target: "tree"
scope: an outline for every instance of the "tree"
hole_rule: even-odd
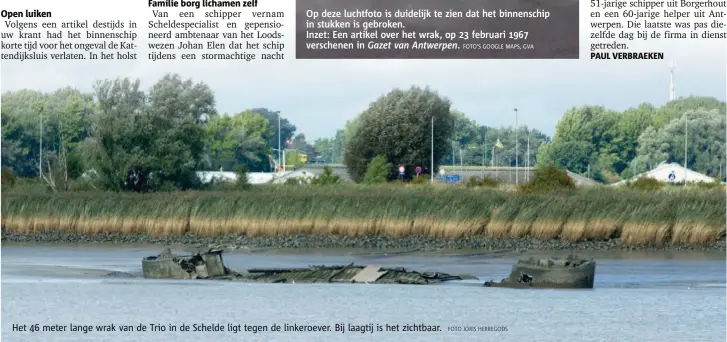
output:
[[[496,166],[515,166],[516,162],[516,146],[517,148],[518,166],[535,166],[537,162],[537,151],[541,144],[549,142],[550,138],[540,131],[524,126],[520,126],[516,135],[513,127],[503,127],[497,128],[481,126],[478,129],[478,138],[476,144],[470,144],[463,155],[465,165],[481,165],[483,154],[485,158],[485,163],[488,167],[493,164]],[[496,143],[498,138],[503,145],[503,149],[495,149],[494,163],[492,163],[492,148]],[[530,145],[529,164],[527,160],[528,154],[528,135],[530,138]],[[518,144],[514,143],[517,135]]]
[[[154,85],[147,94],[140,90],[138,80],[121,79],[100,81],[94,87],[98,103],[98,126],[91,135],[93,162],[104,186],[112,190],[143,191],[163,189],[191,189],[201,185],[195,173],[203,159],[205,131],[202,124],[214,114],[214,97],[208,86],[202,83],[195,84],[190,80],[183,80],[177,75],[166,75]]]
[[[14,92],[4,92],[2,98],[2,165],[9,167],[20,177],[39,177],[40,145],[40,138],[41,134],[40,127],[41,116],[47,117],[47,95],[38,91],[28,90],[22,90]]]
[[[457,155],[460,147],[465,148],[474,146],[482,140],[482,136],[480,136],[477,124],[460,111],[452,110],[451,113],[454,124],[452,138],[450,146],[444,154],[442,162],[447,165],[456,163],[459,164],[459,156]]]
[[[286,165],[288,168],[297,169],[303,167],[305,163],[301,160],[301,153],[297,150],[287,150],[285,153],[285,161]]]
[[[602,181],[613,178],[615,172],[614,165],[619,148],[614,142],[617,135],[616,128],[620,113],[605,108],[601,106],[585,106],[578,108],[572,108],[566,112],[556,127],[556,133],[551,144],[545,145],[538,150],[538,164],[542,165],[553,164],[577,173],[584,173],[590,170],[596,179]]]
[[[366,169],[366,172],[364,176],[363,183],[368,184],[374,184],[385,183],[390,177],[391,173],[392,164],[387,162],[385,155],[376,155],[369,163]]]
[[[277,148],[278,144],[278,119],[279,111],[273,111],[267,108],[254,108],[250,111],[260,114],[268,120],[269,126],[271,129],[270,133],[266,136],[267,144],[272,147]],[[295,125],[291,124],[287,118],[281,116],[280,121],[280,129],[281,143],[283,143],[287,140],[293,138],[297,129]]]
[[[315,162],[320,163],[333,163],[334,161],[333,147],[335,138],[318,138],[313,142],[313,146],[315,153],[314,158]]]
[[[209,167],[216,170],[221,168],[231,170],[238,164],[243,164],[249,169],[253,168],[263,161],[268,161],[260,156],[272,153],[264,138],[269,134],[270,128],[266,118],[250,110],[244,112],[231,115],[219,115],[211,117],[205,126],[206,135],[205,137],[208,150],[207,162]]]
[[[315,153],[315,148],[307,142],[304,134],[300,133],[295,136],[292,141],[288,148],[296,149],[301,153],[305,154],[312,158]]]
[[[65,87],[50,93],[42,93],[37,91],[25,90],[3,93],[2,98],[2,161],[3,165],[10,167],[21,177],[35,177],[39,175],[40,159],[40,145],[41,132],[43,139],[43,165],[47,164],[46,157],[56,156],[60,153],[61,141],[63,141],[63,153],[67,155],[69,163],[78,157],[73,151],[79,143],[85,139],[93,122],[93,101],[92,96],[69,87]],[[83,170],[77,169],[81,165],[73,162],[73,168],[69,168],[69,178],[77,178]]]
[[[93,86],[97,100],[98,116],[98,123],[91,135],[89,145],[86,149],[89,154],[88,164],[92,166],[100,178],[101,185],[105,188],[111,190],[133,189],[134,185],[138,184],[137,191],[146,187],[146,177],[152,168],[152,154],[150,150],[152,127],[145,106],[145,93],[139,89],[140,80],[132,81],[129,78],[99,81]],[[137,179],[131,180],[131,172]],[[138,179],[140,175],[143,179]]]
[[[557,125],[553,143],[543,146],[538,153],[539,163],[554,164],[582,174],[589,169],[595,179],[603,181],[616,181],[623,178],[629,178],[638,172],[646,170],[659,153],[651,145],[653,158],[637,157],[637,150],[641,149],[638,138],[648,131],[652,135],[674,120],[680,118],[684,112],[701,108],[708,110],[715,109],[721,113],[725,113],[725,103],[711,97],[690,96],[677,99],[657,108],[647,102],[622,112],[611,111],[599,106],[587,106],[579,108],[573,108],[566,112]],[[706,155],[699,157],[704,159]]]
[[[719,100],[713,97],[695,96],[689,96],[687,97],[680,97],[665,104],[665,105],[658,109],[656,114],[652,120],[652,125],[657,129],[664,127],[675,119],[681,118],[684,113],[690,110],[694,110],[702,108],[708,110],[715,109],[722,114],[727,110],[725,102]]]
[[[684,164],[685,129],[688,129],[687,142],[687,167],[696,171],[705,173],[710,176],[721,178],[724,173],[725,157],[725,117],[723,113],[715,109],[700,109],[688,111],[679,118],[674,119],[661,129],[650,127],[639,137],[637,156],[631,164],[634,173],[640,173],[656,167],[659,163],[663,162]],[[689,120],[686,128],[685,119]]]
[[[156,130],[152,144],[154,155],[157,156],[153,175],[157,183],[184,190],[201,186],[195,172],[200,168],[204,152],[204,130],[202,123],[215,112],[214,107],[214,96],[210,88],[204,83],[193,83],[191,79],[182,80],[180,76],[175,74],[167,74],[161,80],[154,84],[149,92],[149,117],[155,126],[150,129]]]
[[[338,129],[332,141],[332,145],[333,163],[340,164],[344,164],[345,140],[345,134],[344,130]]]
[[[395,89],[374,102],[357,118],[358,126],[350,139],[346,139],[345,163],[353,180],[359,182],[363,179],[368,163],[377,155],[383,155],[388,163],[408,165],[407,176],[412,174],[414,165],[421,166],[426,170],[430,166],[431,121],[434,117],[434,161],[439,160],[449,148],[447,144],[452,138],[454,119],[451,113],[449,100],[441,97],[435,92],[427,88],[412,87],[408,90]],[[437,170],[427,170],[427,173]]]
[[[656,114],[656,109],[651,104],[643,103],[637,107],[628,109],[619,116],[616,132],[613,143],[617,147],[616,157],[613,162],[614,170],[625,178],[631,178],[632,172],[628,167],[629,164],[636,156],[638,145],[638,138],[652,123]]]
[[[278,144],[279,140],[282,148],[285,148],[286,141],[293,138],[297,129],[295,125],[291,124],[285,117],[280,117],[280,141],[278,138],[278,134],[279,112],[271,110],[267,108],[254,108],[250,111],[260,114],[268,120],[268,125],[271,129],[265,135],[265,139],[268,146],[272,149],[277,149],[279,145]],[[250,170],[257,170],[261,171],[265,170],[269,171],[273,171],[273,168],[268,161],[268,152],[260,154],[260,162],[250,166]],[[277,152],[274,153],[277,159]]]
[[[315,177],[311,182],[311,184],[318,185],[328,185],[335,184],[339,183],[340,179],[339,175],[334,174],[333,170],[328,166],[324,166],[323,172]]]
[[[247,172],[247,168],[243,165],[238,165],[235,170],[237,178],[235,182],[235,188],[238,190],[247,190],[251,188],[252,186],[249,182]]]

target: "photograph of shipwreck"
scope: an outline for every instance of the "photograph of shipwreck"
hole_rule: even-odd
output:
[[[97,66],[74,69],[73,63],[44,68],[44,60],[22,62],[2,68],[2,162],[0,202],[1,341],[109,341],[113,342],[244,341],[320,342],[329,341],[725,342],[727,327],[727,145],[724,50],[702,51],[681,40],[679,49],[696,57],[682,88],[686,96],[665,98],[665,67],[634,60],[570,70],[548,60],[514,63],[408,61],[377,67],[382,60],[300,68],[281,60],[272,74],[259,60],[246,63],[217,60],[201,69],[195,60],[154,62],[153,68],[102,58]],[[184,63],[185,74],[167,73],[166,63]],[[253,2],[272,9],[286,0]],[[262,18],[243,13],[237,24]],[[145,12],[127,6],[119,15]],[[116,77],[132,71],[146,75]],[[553,1],[528,2],[542,7]]]
[[[365,266],[351,264],[344,266],[312,266],[305,268],[249,269],[242,273],[232,270],[225,266],[222,255],[223,251],[211,249],[205,252],[184,256],[172,254],[171,249],[166,248],[160,255],[147,257],[142,260],[143,277],[151,279],[189,279],[226,280],[244,282],[283,283],[346,283],[427,285],[456,280],[478,280],[472,275],[453,275],[437,272],[419,272],[401,267],[394,268],[371,265]],[[552,258],[540,260],[532,258],[518,260],[508,277],[499,282],[487,281],[482,284],[486,287],[587,289],[593,288],[596,265],[594,260],[581,259],[572,255],[562,260]]]

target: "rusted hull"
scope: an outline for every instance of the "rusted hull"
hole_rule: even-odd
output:
[[[551,282],[531,283],[509,282],[500,282],[488,281],[484,283],[485,287],[505,288],[526,289],[591,289],[595,287],[592,280],[584,280],[569,282]]]
[[[485,282],[484,287],[528,288],[547,289],[592,289],[594,284],[596,265],[595,261],[591,260],[568,260],[562,264],[546,265],[539,265],[530,261],[520,261],[513,268],[509,277],[504,279],[500,282],[490,281]]]
[[[306,268],[280,269],[250,269],[242,273],[234,271],[224,266],[221,255],[221,251],[213,251],[187,256],[178,256],[171,254],[170,250],[166,250],[158,256],[147,257],[142,260],[142,268],[144,277],[154,279],[200,279],[223,280],[246,282],[279,283],[356,283],[379,284],[437,284],[448,281],[470,279],[475,277],[460,276],[437,272],[419,272],[398,268],[383,268],[375,265],[363,266],[359,265],[331,266],[313,266]]]
[[[169,249],[165,249],[160,255],[147,257],[142,260],[142,273],[145,278],[156,279],[203,279],[215,277],[227,275],[221,255],[222,251],[212,250],[205,253],[199,253],[187,256],[180,256],[172,254]]]

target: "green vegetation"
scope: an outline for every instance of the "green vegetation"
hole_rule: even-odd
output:
[[[368,164],[366,168],[366,172],[364,176],[363,183],[366,184],[379,184],[387,182],[391,173],[391,164],[386,161],[386,157],[382,155],[376,155]]]
[[[311,184],[316,185],[331,185],[336,184],[340,182],[340,177],[334,174],[332,169],[328,166],[325,166],[322,173],[316,176],[311,182]]]
[[[295,134],[296,128],[276,112],[263,108],[248,109],[232,114],[218,113],[215,108],[214,94],[206,84],[184,80],[178,75],[165,75],[145,92],[141,89],[139,81],[127,79],[103,80],[96,83],[92,93],[84,93],[69,87],[46,93],[27,89],[2,93],[2,165],[11,169],[21,178],[40,178],[44,184],[56,191],[65,191],[88,187],[112,191],[132,191],[139,192],[169,190],[203,189],[194,171],[211,170],[235,170],[238,165],[244,165],[248,170],[272,171],[270,157],[280,141],[289,149],[312,152],[312,146],[305,144],[305,136]],[[77,185],[84,173],[83,182],[91,184]]]
[[[480,235],[515,238],[531,236],[541,239],[561,239],[570,241],[610,239],[620,237],[626,244],[709,244],[725,237],[725,189],[679,189],[663,195],[624,188],[595,187],[544,194],[527,194],[497,190],[422,186],[402,187],[389,185],[367,186],[342,184],[330,187],[308,185],[288,186],[254,186],[254,191],[236,192],[190,192],[146,194],[84,192],[55,193],[38,196],[18,191],[7,191],[2,194],[3,231],[19,233],[58,231],[86,234],[111,233],[161,235],[179,234],[212,235],[246,234],[251,236],[291,234],[386,235],[396,237],[415,235],[452,238]]]
[[[557,124],[555,135],[552,142],[540,146],[537,153],[538,163],[558,166],[580,174],[590,174],[594,179],[605,182],[619,181],[656,167],[661,162],[676,162],[684,165],[685,118],[688,118],[689,141],[687,167],[722,180],[724,179],[725,151],[725,103],[714,98],[693,96],[674,100],[659,108],[645,103],[622,112],[614,111],[598,106],[585,106],[568,110]]]
[[[253,186],[249,183],[248,179],[247,168],[243,165],[239,165],[236,170],[236,174],[237,178],[235,182],[235,186],[236,190],[247,190],[251,188]]]
[[[551,165],[547,166],[541,166],[536,168],[532,178],[528,183],[523,185],[520,190],[526,193],[546,193],[563,190],[570,190],[575,188],[575,181],[569,176],[565,170]]]
[[[1,173],[0,178],[1,181],[3,186],[7,186],[11,187],[15,185],[17,178],[15,174],[12,169],[3,166],[1,169]]]
[[[412,177],[411,183],[417,185],[422,185],[429,184],[432,182],[431,181],[430,177],[423,175],[416,176],[416,174],[413,179]]]
[[[653,178],[647,177],[642,177],[630,183],[627,186],[644,191],[649,191],[658,190],[662,188],[665,184]]]
[[[481,177],[483,178],[477,177],[472,177],[468,178],[465,184],[466,186],[471,188],[476,187],[483,187],[496,188],[499,186],[500,182],[488,176]]]
[[[365,179],[367,167],[375,156],[383,156],[388,163],[407,166],[405,178],[409,179],[414,175],[414,165],[427,169],[431,162],[432,152],[435,160],[440,160],[448,148],[448,142],[454,130],[454,118],[450,112],[450,101],[431,90],[413,87],[408,90],[394,90],[383,96],[373,103],[358,116],[358,127],[346,143],[344,161],[353,180],[359,182]],[[431,151],[431,136],[432,119],[437,128],[434,132],[434,152]],[[398,176],[390,171],[386,177],[391,180]],[[425,173],[430,174],[428,169]]]
[[[191,233],[201,235],[238,234],[258,235],[307,233],[355,235],[380,234],[398,236],[417,234],[439,237],[487,236],[577,240],[619,238],[629,244],[710,243],[725,236],[725,188],[721,182],[683,187],[667,185],[644,178],[618,189],[599,187],[578,190],[564,169],[609,183],[618,181],[655,167],[662,161],[684,163],[685,123],[689,122],[687,167],[722,180],[725,173],[725,103],[712,98],[690,97],[677,99],[658,108],[646,103],[622,112],[591,105],[565,111],[553,138],[525,126],[496,128],[480,125],[453,109],[449,100],[428,88],[395,89],[376,100],[330,139],[318,139],[311,145],[281,113],[264,108],[240,108],[232,113],[217,113],[213,91],[206,85],[170,73],[144,91],[138,80],[122,79],[98,81],[90,95],[68,87],[49,93],[26,90],[2,93],[2,192],[3,230],[22,233],[52,230],[80,233],[119,233],[159,235]],[[532,180],[512,192],[494,179],[469,178],[466,187],[428,185],[441,164],[471,170],[475,164],[506,168],[515,166],[517,153],[519,165],[538,166]],[[285,185],[252,186],[247,180],[248,171],[274,171],[281,146],[288,169],[302,166],[305,161],[345,164],[353,180],[368,186],[343,184],[328,166],[315,179],[288,179]],[[205,170],[236,170],[238,182],[202,184],[195,172]],[[407,167],[404,179],[396,182],[398,165]],[[413,176],[415,166],[423,167],[423,175]]]
[[[377,99],[359,115],[349,121],[330,139],[321,138],[312,143],[278,112],[265,108],[240,108],[230,113],[220,113],[216,110],[214,92],[205,84],[168,73],[146,90],[141,89],[139,81],[126,78],[98,81],[89,94],[67,87],[48,93],[28,89],[2,93],[2,166],[11,169],[19,179],[36,178],[55,192],[89,189],[136,192],[215,189],[200,183],[194,171],[215,170],[234,170],[242,164],[251,172],[270,172],[285,159],[287,169],[303,167],[304,162],[345,164],[354,181],[364,181],[369,164],[375,156],[383,156],[389,168],[385,174],[388,180],[397,178],[396,166],[405,164],[407,181],[412,180],[415,166],[422,167],[424,177],[438,171],[441,165],[454,165],[470,170],[474,164],[508,168],[518,165],[552,165],[608,183],[630,178],[663,162],[684,162],[685,119],[689,126],[687,167],[722,180],[725,174],[725,103],[714,98],[693,96],[674,100],[660,107],[645,104],[620,112],[597,106],[573,107],[565,112],[552,138],[528,127],[490,127],[473,122],[466,114],[453,109],[449,99],[428,88],[394,89]],[[434,170],[430,170],[432,163],[432,142],[434,146]],[[432,119],[435,129],[431,138]]]

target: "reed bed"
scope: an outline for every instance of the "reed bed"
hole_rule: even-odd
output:
[[[685,244],[709,244],[725,238],[725,212],[727,205],[724,192],[717,190],[651,192],[645,193],[629,189],[593,188],[541,195],[528,195],[491,189],[370,186],[257,186],[246,192],[188,192],[145,194],[86,192],[51,194],[2,193],[2,230],[17,234],[32,234],[48,232],[62,232],[76,234],[144,234],[150,236],[190,235],[201,236],[271,236],[307,234],[316,235],[337,235],[357,237],[376,235],[403,237],[416,235],[440,238],[463,238],[482,235],[497,238],[517,238],[558,239],[570,241],[621,239],[622,243],[634,245]]]

